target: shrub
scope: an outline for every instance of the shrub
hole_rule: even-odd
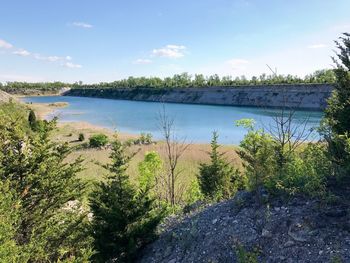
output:
[[[248,128],[248,132],[243,139],[240,144],[240,148],[237,153],[243,161],[243,167],[245,168],[248,181],[248,188],[258,194],[260,188],[266,185],[269,180],[276,175],[275,163],[275,159],[274,142],[271,136],[262,130],[255,130],[253,121],[243,120],[236,123],[240,126],[242,125],[247,128]]]
[[[83,133],[80,133],[78,137],[78,139],[81,143],[82,142],[85,140],[85,137]]]
[[[233,168],[225,159],[223,156],[225,154],[217,152],[219,147],[220,147],[217,142],[218,136],[216,132],[213,132],[213,138],[211,144],[211,149],[210,156],[211,162],[208,164],[204,163],[200,163],[198,179],[200,188],[205,197],[214,200],[226,199],[230,197],[234,194],[237,189],[240,182],[240,174],[238,170]]]
[[[104,134],[95,134],[89,138],[89,143],[90,147],[101,147],[105,146],[108,142],[108,137]]]
[[[29,114],[28,119],[29,124],[32,130],[35,130],[37,127],[37,121],[35,113],[33,110],[30,110]]]
[[[321,143],[309,143],[303,150],[301,146],[289,150],[287,158],[284,158],[283,166],[280,165],[281,156],[277,153],[280,153],[280,142],[262,130],[255,130],[253,125],[246,125],[248,132],[240,144],[241,148],[238,152],[243,161],[243,165],[245,169],[248,180],[248,185],[251,190],[256,191],[257,198],[260,198],[258,188],[265,187],[272,194],[287,194],[292,195],[297,194],[301,194],[313,196],[323,196],[326,192],[326,178],[330,172],[330,162],[327,157],[325,145]],[[238,124],[248,124],[243,121]]]
[[[204,197],[199,184],[198,179],[193,179],[195,180],[192,180],[186,192],[185,193],[185,199],[186,205],[190,205],[200,200]]]
[[[12,114],[2,115],[2,107],[0,106],[0,214],[0,240],[0,262],[65,262],[74,260],[85,263],[91,255],[90,245],[91,241],[88,234],[87,215],[79,208],[67,209],[67,202],[71,200],[78,203],[83,194],[84,185],[75,174],[81,170],[81,159],[69,163],[65,161],[69,151],[67,144],[58,144],[50,140],[50,131],[55,128],[55,121],[41,122],[39,131],[30,131],[26,129],[28,123],[27,112],[23,115]],[[4,259],[4,253],[16,253]],[[14,252],[18,249],[19,253]]]
[[[152,142],[152,137],[153,137],[151,133],[141,133],[140,137],[138,139],[134,140],[134,144],[148,145],[152,143],[153,141]]]
[[[100,262],[133,262],[133,260],[142,247],[153,239],[155,235],[155,230],[163,215],[162,211],[155,208],[154,200],[150,196],[150,188],[147,187],[138,191],[135,188],[130,182],[129,177],[126,173],[126,169],[132,156],[126,155],[124,146],[117,140],[112,145],[112,151],[111,155],[112,163],[106,166],[109,172],[105,182],[100,182],[90,196],[90,206],[91,210],[94,215],[92,223],[95,251],[96,249],[95,261]]]

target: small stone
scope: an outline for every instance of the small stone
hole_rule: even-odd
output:
[[[319,253],[319,255],[322,255],[323,254],[323,250],[320,250]]]
[[[212,224],[216,224],[218,220],[219,219],[214,219],[213,221],[212,219]]]
[[[176,263],[176,259],[172,259],[167,262],[169,263]]]
[[[295,245],[295,242],[291,240],[287,241],[284,245],[285,248],[290,247]]]
[[[280,207],[276,207],[273,209],[277,212],[278,212],[282,209]]]
[[[265,229],[263,229],[262,231],[262,235],[261,233],[262,237],[272,237],[272,236],[271,232]]]

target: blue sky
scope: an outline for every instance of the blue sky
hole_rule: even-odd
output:
[[[249,77],[263,73],[270,73],[266,64],[278,69],[278,73],[304,75],[319,69],[332,67],[331,57],[334,49],[333,41],[343,32],[350,32],[350,0],[176,0],[143,0],[115,1],[69,0],[52,1],[42,0],[8,0],[0,0],[0,81],[82,81],[87,83],[114,80],[130,76],[167,76],[182,72],[239,76],[244,74]]]

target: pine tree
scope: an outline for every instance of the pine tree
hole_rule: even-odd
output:
[[[29,124],[33,131],[34,130],[37,128],[37,121],[35,113],[32,109],[31,111],[30,109],[28,119]]]
[[[324,132],[325,138],[329,146],[329,156],[332,161],[336,176],[335,178],[330,178],[330,185],[336,183],[337,187],[349,186],[350,180],[350,33],[345,33],[343,37],[340,38],[340,42],[336,41],[339,52],[337,55],[338,60],[334,58],[334,61],[336,65],[336,69],[334,71],[336,75],[336,83],[334,92],[328,102],[328,106],[325,112],[325,118],[324,123],[326,127],[326,132]],[[343,179],[347,182],[345,185]],[[339,180],[342,183],[338,184]]]
[[[82,261],[87,260],[91,254],[90,247],[90,240],[88,236],[87,219],[86,213],[80,210],[78,201],[83,194],[84,185],[76,178],[76,174],[80,169],[80,159],[68,165],[64,160],[69,152],[67,146],[51,142],[49,138],[50,131],[55,128],[55,122],[43,122],[41,132],[30,132],[24,126],[18,115],[5,114],[0,110],[0,179],[3,184],[8,184],[11,193],[3,189],[2,194],[7,195],[11,194],[18,204],[18,212],[20,216],[16,222],[14,238],[16,245],[21,247],[21,254],[28,254],[28,262],[53,262],[73,259]],[[78,208],[69,207],[69,202],[75,202]],[[25,115],[21,115],[22,119],[26,120]]]
[[[149,197],[148,188],[143,191],[137,191],[134,186],[130,183],[129,177],[125,171],[132,156],[125,154],[125,147],[117,138],[113,144],[111,156],[112,163],[104,167],[110,172],[106,180],[98,184],[90,197],[90,205],[93,216],[92,224],[94,241],[94,245],[96,252],[95,260],[99,262],[128,262],[132,261],[136,254],[145,244],[153,239],[156,227],[162,218],[163,214],[154,207],[154,200]]]
[[[200,188],[202,192],[207,198],[215,200],[226,199],[232,196],[239,186],[241,182],[240,181],[240,175],[238,170],[233,168],[226,160],[223,153],[219,153],[218,149],[220,146],[217,141],[218,140],[218,136],[217,132],[213,132],[213,137],[211,142],[210,163],[201,163],[199,169],[199,173],[198,177]]]

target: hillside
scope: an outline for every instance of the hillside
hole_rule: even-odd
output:
[[[9,94],[5,92],[0,90],[0,103],[7,102],[9,102],[11,98],[14,99],[15,99],[14,97]]]
[[[295,198],[288,201],[275,200],[260,206],[256,205],[255,196],[247,192],[239,192],[234,199],[207,207],[202,211],[186,217],[178,222],[174,219],[172,224],[168,224],[167,230],[161,234],[159,239],[145,249],[142,258],[138,261],[143,263],[160,262],[172,263],[181,262],[256,262],[248,260],[248,255],[251,259],[257,257],[259,262],[350,262],[350,215],[346,209],[332,209],[320,206],[320,202]],[[266,193],[265,198],[269,198]]]

